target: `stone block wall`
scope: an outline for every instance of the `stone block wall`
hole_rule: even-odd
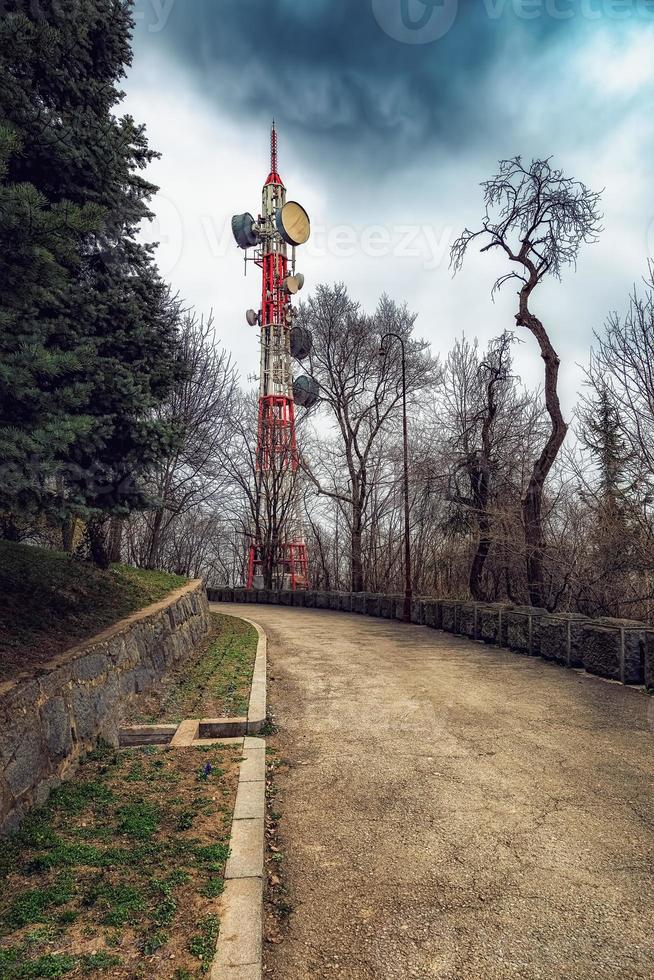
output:
[[[424,624],[430,628],[440,630],[442,627],[442,603],[435,600],[427,600],[424,601]]]
[[[546,614],[541,617],[540,626],[540,654],[545,659],[550,660],[568,667],[579,668],[584,667],[582,654],[583,634],[583,627],[588,621],[585,617],[575,614]]]
[[[591,619],[577,614],[549,613],[542,609],[517,606],[415,597],[412,604],[412,623],[465,636],[471,639],[502,647],[525,656],[539,656],[570,668],[584,668],[589,672],[627,684],[643,685],[654,694],[654,629],[633,621],[609,619]],[[261,591],[257,601],[273,604],[294,605],[351,612],[389,619],[403,619],[403,596],[362,593],[300,593]],[[241,589],[210,589],[209,601],[244,602],[248,593]]]
[[[646,688],[650,691],[654,692],[654,631],[649,631],[647,635],[646,642],[644,669],[644,681]]]
[[[626,620],[599,619],[585,623],[582,627],[581,659],[586,670],[593,673],[628,684],[640,684],[644,682],[646,653],[648,645],[648,629],[642,624]]]
[[[30,808],[45,801],[51,789],[75,769],[80,755],[90,750],[100,737],[112,744],[118,744],[118,734],[124,703],[133,695],[152,688],[168,669],[186,658],[209,630],[207,598],[201,581],[196,581],[178,590],[162,601],[132,615],[95,637],[58,656],[29,677],[5,683],[0,688],[0,833],[10,832]]]
[[[444,600],[440,603],[441,617],[441,627],[445,632],[454,633],[459,633],[459,613],[461,602],[450,600]]]
[[[413,599],[411,609],[411,620],[414,625],[425,625],[425,602],[421,599]]]
[[[497,645],[503,647],[507,645],[507,618],[506,613],[508,607],[503,604],[480,604],[478,608],[479,627],[478,638],[485,643]]]
[[[458,632],[462,635],[474,640],[478,639],[478,604],[473,602],[468,603],[463,603],[459,606],[458,625]]]
[[[517,653],[527,656],[537,656],[540,652],[540,621],[545,611],[529,607],[508,607],[505,612],[506,626],[506,646]]]
[[[366,599],[366,615],[376,617],[380,617],[381,615],[382,602],[383,596],[376,594],[372,594],[368,593]]]

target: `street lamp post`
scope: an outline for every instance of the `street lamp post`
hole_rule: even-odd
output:
[[[379,353],[382,358],[386,356],[389,350],[383,345],[387,339],[394,338],[398,340],[401,346],[402,354],[402,388],[403,410],[403,443],[404,465],[404,533],[405,555],[405,590],[403,614],[403,622],[411,623],[412,588],[410,529],[409,518],[410,514],[409,495],[408,439],[407,404],[406,373],[406,353],[404,339],[398,334],[390,331],[382,337]]]

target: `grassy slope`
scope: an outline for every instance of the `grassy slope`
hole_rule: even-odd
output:
[[[109,626],[123,617],[160,599],[186,581],[181,577],[159,572],[151,572],[120,566],[103,571],[88,563],[79,561],[65,554],[0,540],[0,679],[4,679],[36,662],[43,663],[50,657]]]

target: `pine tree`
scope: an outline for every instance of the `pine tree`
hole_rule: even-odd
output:
[[[12,157],[21,151],[16,133],[0,125],[0,459],[3,467],[0,483],[0,511],[24,513],[40,505],[47,493],[56,469],[56,460],[64,458],[76,440],[83,437],[92,424],[89,416],[77,411],[80,399],[76,377],[82,369],[81,351],[52,341],[68,327],[70,278],[81,265],[80,251],[85,237],[98,221],[97,210],[90,207],[79,208],[66,202],[51,205],[32,183],[6,182],[5,177]]]
[[[583,399],[579,413],[580,420],[579,435],[581,444],[590,454],[597,471],[596,481],[583,495],[591,509],[593,518],[587,544],[590,561],[587,577],[586,593],[581,603],[590,613],[621,616],[621,598],[627,593],[624,586],[632,563],[631,546],[634,539],[631,526],[634,506],[630,475],[631,454],[624,439],[620,414],[608,387],[602,384]]]
[[[622,431],[620,414],[607,387],[603,386],[590,398],[585,400],[580,411],[581,426],[580,437],[583,445],[589,450],[599,471],[598,490],[599,495],[608,505],[612,500],[615,507],[625,483],[627,466],[630,456]]]
[[[179,305],[157,273],[152,247],[137,242],[138,225],[150,216],[148,202],[156,188],[142,177],[142,170],[157,155],[149,149],[145,132],[131,117],[117,118],[116,107],[123,95],[118,85],[131,61],[131,4],[125,0],[10,0],[0,26],[0,122],[5,169],[1,177],[0,240],[4,250],[0,302],[0,427],[3,461],[12,463],[17,477],[6,486],[0,504],[4,509],[47,508],[62,518],[73,511],[87,517],[104,513],[120,514],[149,503],[139,484],[142,472],[169,450],[176,434],[155,418],[152,411],[180,376],[177,336]],[[11,245],[22,234],[24,251],[17,255]],[[20,209],[29,209],[29,221],[20,221]]]

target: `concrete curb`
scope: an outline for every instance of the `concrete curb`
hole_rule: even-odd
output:
[[[225,886],[221,901],[221,923],[216,952],[210,976],[212,980],[262,980],[262,958],[264,859],[265,779],[266,744],[264,739],[245,736],[243,740],[243,759],[241,766],[230,840],[230,853],[225,872]]]
[[[120,729],[119,737],[120,747],[136,747],[151,744],[166,744],[172,742],[178,730],[178,724],[143,724]]]
[[[209,604],[210,611],[240,619],[250,625],[257,631],[258,637],[257,649],[253,671],[247,719],[229,719],[203,720],[201,724],[229,725],[229,734],[238,735],[254,735],[259,733],[265,725],[267,716],[267,640],[265,632],[257,623],[244,616],[225,612],[221,609],[219,604]]]
[[[259,733],[265,725],[267,717],[267,640],[265,632],[257,623],[247,620],[257,631],[259,637],[252,680],[247,719],[247,735],[253,735]]]

